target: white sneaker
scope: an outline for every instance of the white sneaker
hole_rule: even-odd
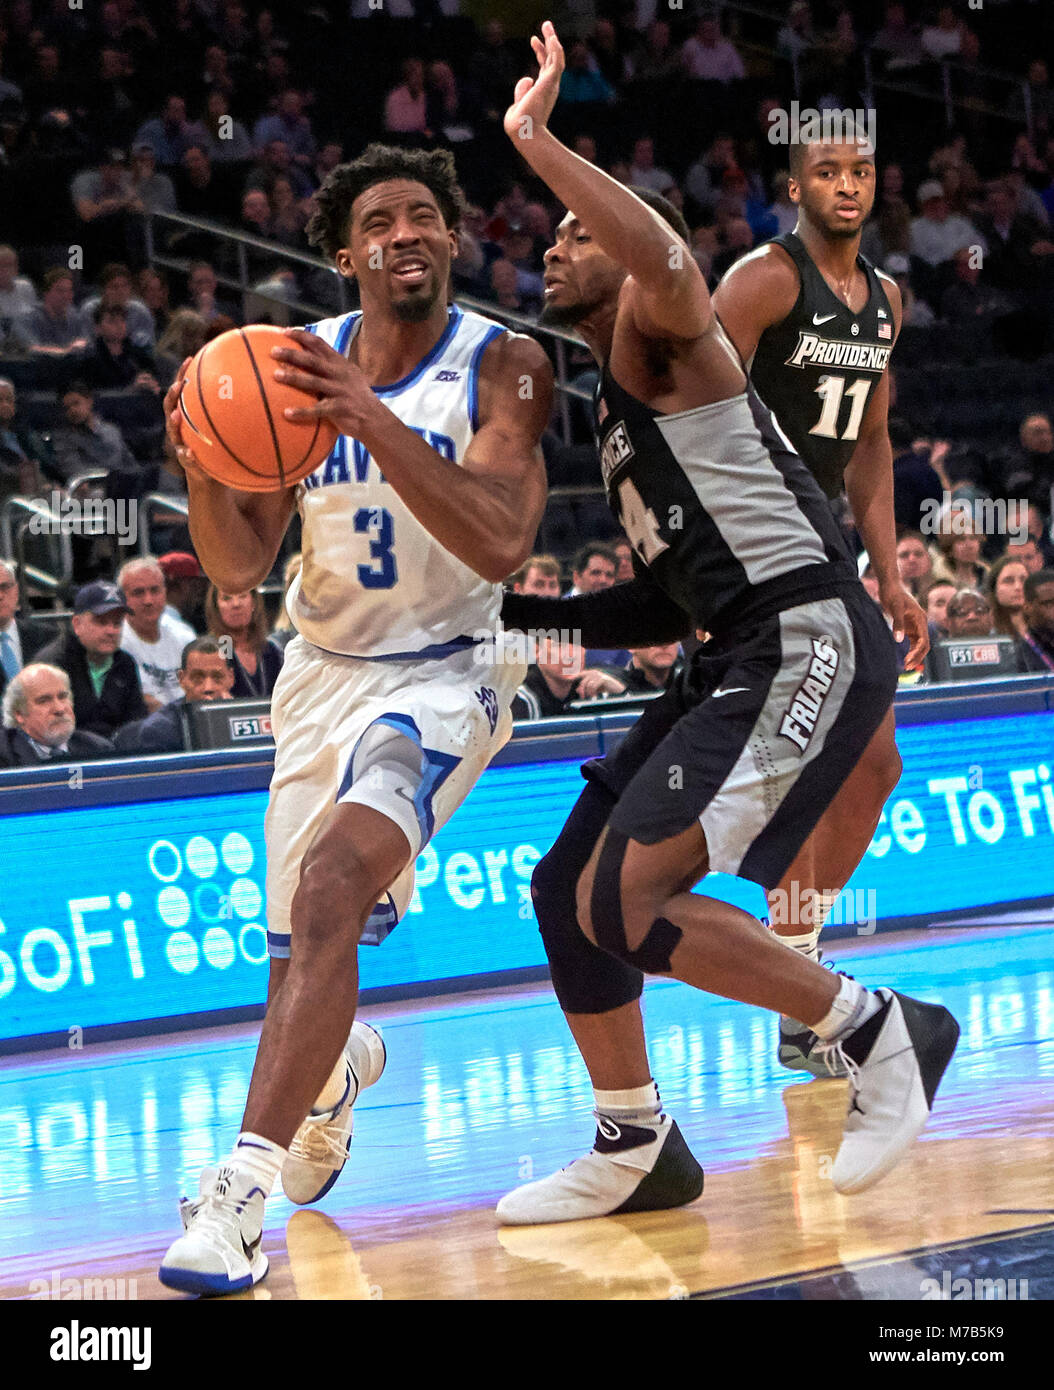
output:
[[[864,1191],[890,1172],[926,1124],[939,1083],[954,1053],[960,1030],[955,1018],[942,1006],[923,1003],[883,987],[875,992],[884,1000],[884,1009],[840,1043],[825,1044],[823,1050],[835,1050],[848,1069],[850,1080],[850,1103],[843,1138],[832,1172],[834,1187],[843,1194]],[[846,1047],[856,1052],[874,1034],[865,1056],[847,1056]]]
[[[319,1115],[309,1115],[300,1126],[290,1145],[281,1173],[283,1191],[290,1201],[302,1206],[317,1201],[331,1189],[346,1162],[353,1134],[353,1105],[361,1091],[374,1084],[383,1073],[386,1062],[386,1050],[381,1034],[365,1022],[355,1020],[344,1050],[347,1067],[347,1082],[344,1094],[332,1111]]]
[[[158,1274],[161,1282],[170,1288],[206,1296],[228,1294],[251,1287],[265,1277],[269,1262],[261,1247],[265,1195],[252,1179],[230,1165],[217,1169],[205,1168],[200,1177],[198,1199],[180,1199],[180,1213],[185,1232],[167,1250]]]
[[[621,1131],[610,1137],[598,1127],[597,1148],[553,1175],[518,1187],[501,1199],[495,1213],[505,1225],[526,1225],[579,1220],[640,1211],[663,1210],[693,1202],[703,1190],[704,1172],[688,1148],[675,1122],[664,1114],[640,1134],[645,1141],[632,1148],[603,1151],[612,1141],[622,1139]]]

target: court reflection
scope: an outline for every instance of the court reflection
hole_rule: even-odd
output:
[[[653,1070],[667,1108],[707,1170],[707,1191],[691,1209],[653,1217],[498,1232],[492,1206],[505,1190],[565,1165],[589,1147],[594,1133],[588,1076],[550,991],[532,987],[433,1004],[381,1006],[364,1012],[384,1030],[390,1061],[385,1075],[356,1108],[356,1132],[347,1169],[320,1212],[297,1210],[280,1195],[269,1205],[265,1245],[282,1274],[254,1293],[285,1297],[426,1297],[435,1237],[464,1229],[467,1250],[431,1284],[447,1297],[485,1272],[498,1288],[530,1287],[537,1296],[663,1298],[757,1278],[757,1231],[779,1229],[766,1246],[771,1275],[859,1260],[891,1238],[907,1249],[948,1238],[956,1224],[972,1221],[980,1233],[1014,1221],[984,1216],[998,1208],[1049,1207],[1050,1080],[1054,1075],[1054,987],[1049,928],[940,931],[835,944],[835,960],[869,985],[881,983],[948,1004],[963,1025],[961,1044],[942,1086],[934,1116],[903,1174],[851,1200],[835,1195],[829,1176],[844,1117],[846,1083],[793,1077],[776,1064],[776,1018],[663,980],[648,984],[645,1011]],[[198,1170],[226,1151],[237,1132],[255,1054],[256,1028],[239,1027],[4,1061],[0,1066],[0,1263],[96,1245],[142,1247],[171,1239],[179,1194],[196,1189]],[[970,1142],[970,1182],[951,1181]],[[404,1275],[402,1260],[424,1261],[426,1274]],[[402,1238],[411,1208],[416,1237]]]

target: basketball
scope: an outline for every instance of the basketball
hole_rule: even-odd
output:
[[[215,480],[244,492],[277,492],[302,480],[329,454],[339,434],[330,421],[293,422],[284,417],[285,408],[313,405],[315,398],[300,389],[273,379],[278,364],[269,353],[283,339],[282,329],[266,324],[230,330],[207,343],[191,361],[179,399],[185,425],[184,438],[202,467]]]

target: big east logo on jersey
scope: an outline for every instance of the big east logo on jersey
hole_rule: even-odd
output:
[[[812,639],[811,645],[814,654],[806,677],[796,690],[779,728],[779,735],[794,743],[801,751],[805,751],[815,731],[817,721],[824,702],[830,691],[839,663],[839,653],[825,638]]]

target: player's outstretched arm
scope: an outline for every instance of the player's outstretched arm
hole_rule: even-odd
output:
[[[631,648],[673,642],[688,636],[696,626],[690,616],[660,588],[649,572],[634,557],[635,579],[597,592],[557,598],[507,592],[504,596],[501,616],[504,627],[525,631],[558,629],[574,632],[576,642],[587,648]]]
[[[398,418],[374,392],[360,369],[315,335],[290,328],[283,345],[272,349],[272,357],[282,364],[275,376],[320,398],[315,405],[287,409],[286,417],[296,420],[330,419],[340,432],[360,440],[407,507],[440,544],[485,579],[500,582],[529,556],[545,505],[546,483],[540,439],[551,415],[553,372],[544,350],[532,339],[508,333],[494,340],[484,352],[479,369],[479,426],[459,466],[444,458]]]
[[[188,491],[189,529],[201,566],[219,590],[230,593],[242,593],[256,587],[270,573],[295,506],[295,487],[275,493],[243,493],[212,479],[202,470],[182,437],[182,413],[177,402],[190,359],[186,358],[164,399],[168,453],[184,476]]]
[[[531,38],[540,69],[538,78],[523,77],[516,86],[513,102],[505,114],[504,127],[518,152],[582,224],[607,256],[630,271],[631,282],[624,291],[640,332],[649,335],[693,340],[710,330],[714,317],[706,282],[685,243],[660,216],[623,185],[565,147],[546,125],[557,100],[564,63],[563,51],[551,22],[542,25],[543,38]]]

